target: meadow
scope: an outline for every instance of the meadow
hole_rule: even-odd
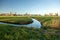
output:
[[[60,17],[56,17],[48,16],[40,16],[36,17],[13,17],[14,18],[13,20],[14,22],[16,18],[17,21],[19,19],[20,21],[22,18],[24,22],[25,18],[29,18],[30,20],[30,18],[34,18],[41,22],[42,26],[41,28],[36,28],[30,27],[32,28],[28,27],[23,27],[25,26],[19,27],[13,26],[0,24],[0,40],[60,40],[60,24],[59,26],[60,22]],[[8,17],[4,18],[4,17],[0,17],[0,20],[3,20],[4,19],[5,22],[5,19],[9,18],[7,19],[9,19],[13,18],[11,16],[10,18]],[[29,19],[25,19],[27,20]],[[21,19],[20,19],[20,18],[21,18]]]
[[[2,16],[4,17],[0,17],[0,22],[8,23],[13,24],[22,24],[20,25],[25,24],[29,24],[33,22],[31,18],[25,17],[20,17],[8,16]]]

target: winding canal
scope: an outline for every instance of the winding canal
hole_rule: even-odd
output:
[[[21,27],[22,26],[30,27],[41,28],[41,23],[37,20],[32,18],[33,22],[33,23],[25,25],[22,25],[12,24],[0,22],[0,24],[8,25],[15,26]]]

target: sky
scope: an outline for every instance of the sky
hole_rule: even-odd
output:
[[[11,11],[11,12],[15,12],[19,14],[23,14],[27,12],[27,13],[32,14],[42,14],[42,15],[46,13],[46,14],[51,13],[57,13],[57,11],[60,15],[60,0],[0,0],[0,13],[7,13]]]

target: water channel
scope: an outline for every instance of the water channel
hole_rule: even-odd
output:
[[[30,27],[41,28],[41,23],[37,20],[32,18],[33,22],[33,23],[25,25],[22,25],[12,24],[0,22],[0,24],[8,25],[15,26],[21,27],[22,26]]]

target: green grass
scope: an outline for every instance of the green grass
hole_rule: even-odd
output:
[[[10,17],[6,16],[8,17],[0,17],[0,22],[3,22],[15,24],[27,24],[32,23],[32,19],[27,17]]]
[[[24,27],[15,27],[7,25],[0,25],[0,40],[60,40],[60,30],[47,28],[48,29],[40,28],[41,29],[36,28]]]

